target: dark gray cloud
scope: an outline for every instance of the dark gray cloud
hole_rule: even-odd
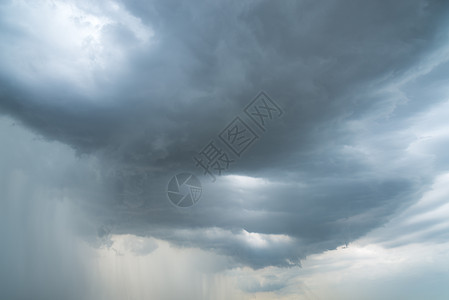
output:
[[[438,93],[428,101],[422,101],[435,80],[444,76],[446,72],[421,73],[420,69],[439,64],[438,50],[444,46],[443,35],[448,5],[443,1],[407,1],[362,3],[358,1],[346,1],[319,3],[312,1],[241,1],[233,3],[181,3],[174,1],[123,1],[118,5],[124,13],[119,14],[105,4],[77,1],[75,5],[84,11],[112,19],[96,33],[100,37],[86,40],[81,52],[87,58],[72,66],[59,48],[48,47],[53,40],[39,37],[39,32],[8,18],[2,18],[1,31],[6,44],[2,46],[1,71],[0,108],[43,138],[64,143],[75,149],[80,157],[97,157],[100,192],[79,201],[93,221],[110,227],[113,232],[155,236],[182,246],[195,246],[231,256],[237,263],[257,268],[270,265],[289,266],[310,254],[320,252],[350,242],[382,224],[399,208],[414,201],[433,178],[434,166],[422,171],[420,164],[427,165],[427,160],[410,154],[407,149],[416,138],[409,130],[415,115],[444,99]],[[285,109],[284,117],[272,123],[266,133],[233,165],[228,177],[220,177],[215,184],[203,176],[204,194],[200,203],[191,210],[175,210],[165,198],[166,182],[178,171],[202,172],[194,167],[192,157],[227,125],[260,90],[264,90]],[[78,188],[92,191],[92,185],[81,180]],[[33,47],[30,52],[14,52],[15,47]],[[2,6],[1,15],[7,16],[9,5]]]

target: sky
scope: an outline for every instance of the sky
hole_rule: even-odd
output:
[[[337,299],[449,299],[449,260],[449,123],[449,2],[416,0],[380,1],[333,0],[329,1],[193,1],[151,0],[95,1],[3,0],[0,5],[0,299]],[[182,188],[175,195],[193,195],[192,185],[181,184],[186,173],[201,193],[192,205],[172,203],[174,181]],[[212,146],[218,151],[222,170],[202,167]],[[230,135],[240,128],[250,135]]]

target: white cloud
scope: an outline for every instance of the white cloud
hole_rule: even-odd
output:
[[[0,6],[0,13],[9,31],[2,37],[0,64],[4,71],[8,70],[10,76],[14,76],[17,80],[34,89],[45,88],[48,82],[61,82],[81,91],[88,96],[102,89],[98,85],[102,77],[109,77],[114,74],[118,75],[125,66],[126,61],[133,50],[137,47],[143,48],[150,47],[154,34],[153,30],[116,3],[109,1],[103,3],[102,9],[95,9],[95,5],[88,2],[37,1],[17,0]]]

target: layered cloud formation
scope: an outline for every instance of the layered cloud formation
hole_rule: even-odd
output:
[[[16,221],[24,207],[43,213],[50,198],[65,199],[61,208],[70,218],[70,233],[94,245],[110,244],[113,235],[130,235],[167,241],[172,245],[209,251],[229,259],[223,268],[244,267],[258,268],[298,266],[306,257],[347,245],[389,222],[394,216],[422,198],[447,173],[447,69],[449,54],[447,26],[448,4],[444,1],[361,2],[357,1],[249,1],[193,3],[171,1],[79,1],[8,1],[0,4],[0,109],[3,113],[1,138],[4,145],[1,172],[5,206],[19,203],[11,217],[3,218],[3,228],[14,227],[31,238],[41,231]],[[221,131],[261,90],[266,91],[285,111],[231,167],[213,183],[194,163],[193,156]],[[184,171],[196,173],[204,185],[200,203],[189,209],[175,209],[166,198],[167,181],[175,174]],[[394,234],[404,238],[391,243],[408,243],[405,234],[433,221],[439,230],[418,234],[415,239],[444,240],[446,225],[426,215],[394,227],[396,231],[380,234],[378,242]],[[19,242],[6,248],[9,255],[28,256],[14,251],[24,245]],[[16,229],[4,230],[6,241],[15,241]],[[140,250],[151,253],[157,247],[151,243]],[[430,213],[438,201],[423,204]],[[281,289],[275,281],[268,290]],[[30,207],[25,199],[35,199]],[[255,284],[254,289],[263,290],[263,286]],[[32,141],[33,135],[44,141]]]

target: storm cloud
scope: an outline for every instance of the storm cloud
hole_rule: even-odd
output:
[[[233,1],[229,2],[127,1],[109,2],[80,0],[63,2],[7,1],[0,5],[0,109],[3,114],[1,144],[16,147],[2,150],[2,190],[5,203],[19,202],[28,197],[14,194],[24,178],[40,179],[35,188],[58,193],[53,197],[64,199],[64,214],[76,213],[70,226],[77,238],[100,247],[111,242],[109,236],[130,235],[160,239],[181,248],[196,248],[229,258],[226,268],[245,267],[254,268],[298,266],[306,258],[350,243],[386,224],[400,211],[421,199],[448,166],[446,133],[448,44],[447,27],[448,4],[444,1],[304,1]],[[285,111],[281,117],[272,119],[265,132],[253,125],[259,138],[240,158],[233,154],[234,163],[214,182],[196,166],[193,157],[221,132],[236,116],[245,117],[244,109],[261,90],[265,92]],[[203,194],[197,205],[186,209],[174,208],[167,199],[166,188],[171,177],[180,172],[194,172],[202,182]],[[30,144],[44,143],[50,149],[28,154],[29,162],[13,155],[28,148],[13,140],[26,135]],[[250,283],[244,290],[274,291],[284,287],[275,279],[271,284]],[[27,189],[36,199],[29,210],[44,211],[49,197]],[[33,155],[57,165],[60,170],[33,168]],[[399,225],[397,236],[411,228]],[[10,245],[8,255],[27,255],[14,253],[15,245]],[[40,140],[32,143],[24,131]],[[14,229],[4,239],[14,241]],[[4,227],[17,221],[4,218]],[[37,234],[19,226],[17,230]],[[147,250],[151,252],[158,247],[151,244]]]

